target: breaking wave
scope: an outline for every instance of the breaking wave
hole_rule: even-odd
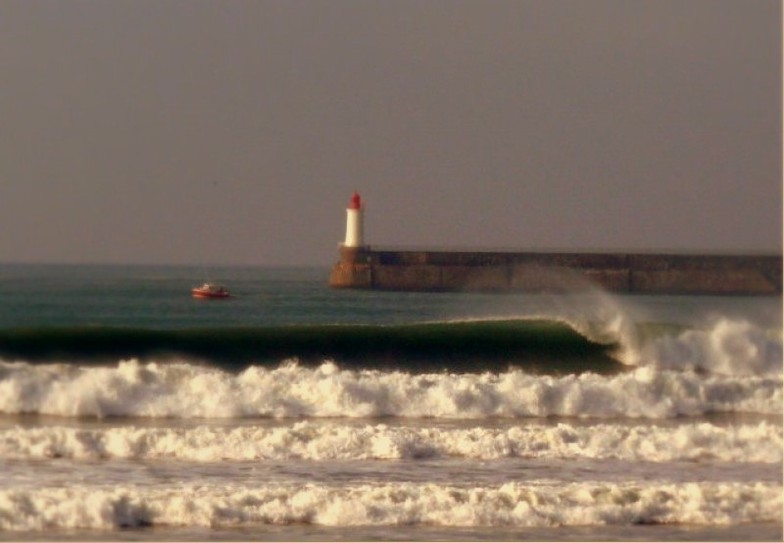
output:
[[[110,416],[196,418],[283,417],[379,417],[384,416],[454,418],[557,416],[642,418],[659,419],[715,413],[781,414],[782,408],[782,381],[780,376],[702,374],[692,371],[676,371],[642,367],[609,376],[590,373],[559,375],[535,375],[516,369],[500,373],[413,373],[393,371],[343,369],[334,362],[324,362],[316,367],[307,367],[291,361],[274,368],[252,366],[238,373],[191,363],[160,363],[129,360],[110,366],[85,366],[69,364],[31,364],[23,362],[0,362],[0,412],[11,414],[31,413],[74,417],[106,417]]]
[[[0,430],[0,459],[65,458],[84,460],[109,459],[149,460],[162,458],[198,462],[244,461],[432,459],[449,458],[488,460],[503,458],[562,459],[590,459],[658,462],[701,461],[778,463],[782,461],[782,427],[766,422],[725,427],[707,423],[686,424],[673,427],[608,424],[584,426],[561,423],[555,425],[529,424],[500,429],[479,427],[463,429],[445,428],[410,428],[381,424],[358,426],[303,421],[283,427],[177,428],[123,427],[95,429],[80,429],[60,426],[31,428],[18,427]]]
[[[746,321],[719,319],[705,329],[695,329],[687,330],[674,337],[665,336],[643,347],[639,358],[647,364],[660,369],[690,370],[729,375],[781,375],[784,368],[781,338]]]
[[[514,526],[527,527],[656,524],[723,524],[782,521],[782,495],[780,484],[755,483],[617,484],[594,483],[550,484],[542,482],[533,484],[507,483],[500,486],[454,486],[429,483],[392,483],[340,486],[313,484],[290,486],[265,485],[253,488],[232,484],[189,484],[149,488],[129,486],[96,487],[81,485],[32,489],[0,489],[0,530],[10,531],[77,528],[105,529],[146,526],[203,526],[207,527],[292,524],[297,523],[330,526]]]
[[[475,372],[507,369],[512,366],[548,373],[587,371],[607,373],[620,370],[623,366],[612,356],[617,344],[592,340],[565,322],[542,319],[499,319],[425,323],[398,325],[299,325],[243,328],[235,327],[200,329],[160,330],[88,326],[68,328],[15,328],[0,330],[0,356],[32,362],[77,362],[83,364],[107,363],[126,358],[149,360],[184,359],[202,361],[235,372],[251,365],[276,365],[287,358],[295,358],[303,365],[319,365],[325,360],[336,360],[346,367],[357,369],[397,369],[410,372],[449,371]]]

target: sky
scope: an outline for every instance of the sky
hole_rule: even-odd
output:
[[[0,262],[301,266],[332,264],[345,233],[346,207],[354,189],[365,199],[365,242],[378,246],[477,249],[732,253],[782,252],[782,14],[779,0],[111,0],[0,0]]]

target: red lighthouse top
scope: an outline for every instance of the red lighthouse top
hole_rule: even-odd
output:
[[[359,194],[355,191],[353,194],[349,203],[348,209],[357,210],[361,209],[361,199]]]

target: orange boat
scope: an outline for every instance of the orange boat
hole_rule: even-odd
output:
[[[205,283],[202,285],[192,289],[192,296],[196,298],[209,299],[218,299],[231,297],[229,291],[223,286],[210,283]]]

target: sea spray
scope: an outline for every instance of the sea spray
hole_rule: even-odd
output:
[[[613,358],[629,366],[637,365],[639,361],[640,342],[639,331],[630,313],[631,303],[628,299],[624,300],[581,278],[584,283],[581,291],[557,295],[551,294],[541,295],[535,310],[527,316],[517,318],[549,320],[563,323],[578,332],[591,341],[600,344],[613,346]],[[530,305],[530,300],[520,301]],[[578,280],[572,276],[569,280]]]

